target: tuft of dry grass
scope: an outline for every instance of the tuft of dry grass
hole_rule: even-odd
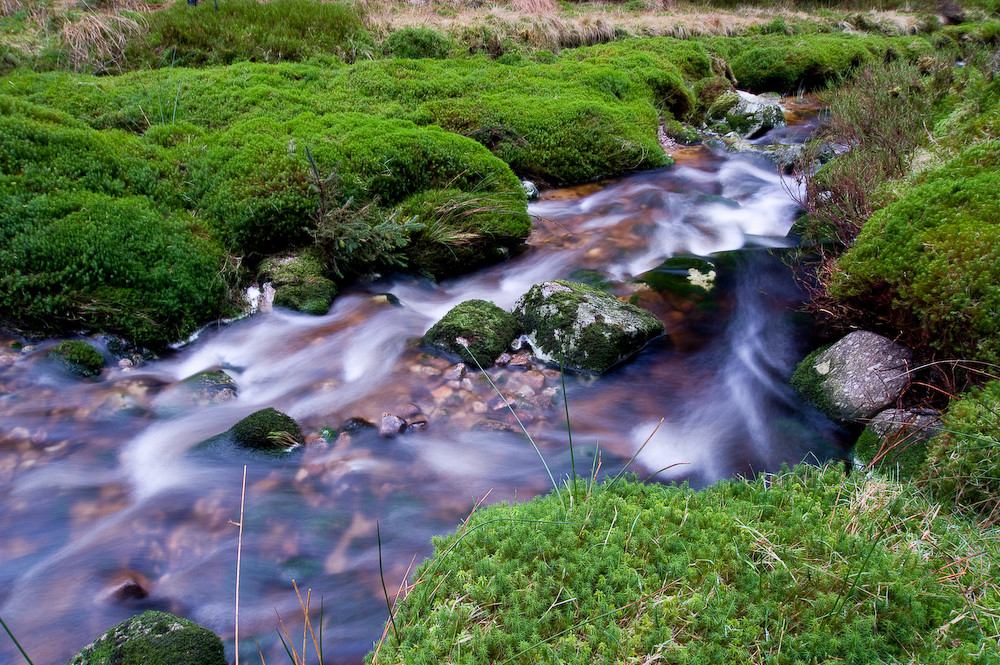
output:
[[[104,68],[117,65],[124,52],[130,37],[141,33],[146,27],[145,21],[114,12],[82,13],[77,19],[65,22],[60,32],[60,41],[67,50],[70,63],[76,71],[90,63],[99,63]]]
[[[0,0],[0,16],[10,16],[24,9],[26,6],[25,0]]]

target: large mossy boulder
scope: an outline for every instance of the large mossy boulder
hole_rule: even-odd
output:
[[[304,440],[298,423],[289,416],[273,408],[270,407],[256,411],[238,422],[229,430],[236,442],[241,446],[252,449],[266,451],[283,450],[297,444],[303,444]]]
[[[649,341],[665,332],[664,324],[650,313],[591,286],[564,280],[554,280],[535,285],[517,301],[513,311],[537,355],[541,358],[561,363],[566,369],[583,372],[601,374],[635,354]]]
[[[454,307],[439,321],[428,330],[424,337],[424,344],[458,356],[463,360],[470,360],[470,355],[482,366],[491,365],[497,357],[501,355],[518,335],[520,328],[517,320],[513,315],[488,301],[475,299],[462,302]]]
[[[209,630],[190,621],[168,613],[150,610],[129,619],[108,630],[95,641],[81,650],[67,665],[226,665],[223,643],[219,637]]]
[[[909,349],[887,338],[868,331],[854,331],[827,348],[812,353],[799,363],[790,382],[810,402],[839,424],[848,424],[867,419],[896,403],[902,392],[910,384],[909,364],[913,354]]]

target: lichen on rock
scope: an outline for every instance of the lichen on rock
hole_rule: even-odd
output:
[[[514,312],[532,347],[540,358],[554,362],[561,362],[566,369],[597,374],[603,373],[637,353],[646,343],[665,332],[664,325],[656,317],[634,305],[620,301],[612,295],[590,286],[564,280],[553,280],[533,286],[515,305]]]

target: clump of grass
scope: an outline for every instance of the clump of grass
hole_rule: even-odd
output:
[[[926,471],[926,483],[937,500],[970,514],[984,526],[993,526],[1000,523],[1000,442],[1000,381],[991,381],[981,388],[972,390],[953,402],[942,419],[943,433],[930,443]]]
[[[964,546],[951,551],[942,541],[954,540],[953,532],[919,496],[904,488],[844,477],[839,470],[802,468],[749,481],[732,479],[698,492],[682,487],[652,486],[630,481],[591,486],[586,500],[566,501],[568,488],[526,503],[494,506],[476,513],[458,533],[435,540],[435,555],[416,570],[416,582],[394,616],[400,638],[389,633],[366,662],[567,663],[624,662],[660,659],[666,662],[764,662],[821,662],[834,658],[852,662],[967,659],[970,650],[985,658],[1000,657],[995,635],[989,628],[998,594],[989,576],[992,564],[964,558],[985,541],[966,529]]]
[[[60,33],[60,40],[68,52],[68,56],[71,67],[74,71],[78,71],[96,63],[100,69],[112,69],[120,70],[124,68],[123,56],[130,39],[141,34],[145,28],[144,19],[113,12],[83,12],[78,17],[63,24]]]

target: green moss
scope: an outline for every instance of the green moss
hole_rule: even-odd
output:
[[[297,61],[320,55],[334,55],[350,60],[362,53],[371,53],[375,44],[364,27],[360,12],[348,3],[323,3],[310,0],[276,0],[261,4],[253,0],[227,0],[220,3],[203,2],[193,8],[180,1],[162,10],[152,12],[145,18],[149,25],[142,40],[131,40],[121,66],[139,69],[154,67],[201,66],[246,61],[276,62],[289,60]]]
[[[424,336],[424,343],[429,346],[440,349],[460,357],[463,361],[471,361],[470,355],[484,367],[490,366],[517,336],[520,330],[516,318],[491,302],[480,300],[469,300],[456,305],[439,321],[430,328]]]
[[[798,469],[789,473],[722,482],[698,492],[682,487],[621,482],[589,487],[570,500],[568,488],[527,503],[497,505],[475,513],[461,531],[435,540],[435,554],[415,571],[417,582],[395,616],[398,635],[389,626],[378,659],[399,662],[623,663],[657,659],[673,663],[752,662],[761,654],[781,654],[780,662],[947,662],[952,658],[971,663],[964,650],[993,663],[1000,655],[996,641],[968,614],[954,620],[946,645],[932,638],[938,628],[956,617],[955,608],[966,608],[960,589],[935,572],[955,559],[936,550],[912,552],[927,534],[953,542],[975,532],[964,528],[958,538],[942,520],[922,518],[934,510],[912,494],[848,509],[856,498],[874,490],[862,480],[846,479],[838,469]],[[965,580],[989,580],[991,564],[984,562]],[[997,594],[991,589],[977,608],[988,608]],[[977,544],[961,547],[970,553],[988,538],[972,535]]]
[[[1000,439],[1000,381],[991,381],[981,388],[970,392],[953,401],[948,411],[942,418],[943,433],[930,442],[925,480],[936,499],[964,511],[969,511],[993,524],[997,522],[1000,505],[1000,457],[997,453]]]
[[[220,638],[210,631],[190,621],[167,613],[150,610],[125,621],[111,629],[69,661],[67,665],[225,665],[224,650]]]
[[[50,356],[58,360],[72,372],[84,377],[98,376],[103,368],[105,363],[102,354],[90,344],[81,340],[68,340],[60,343],[50,352]]]
[[[804,399],[829,417],[837,412],[822,386],[824,378],[816,369],[816,362],[819,356],[832,346],[828,344],[813,351],[798,363],[789,381],[790,385],[797,389]]]
[[[419,59],[424,58],[443,59],[448,57],[452,49],[452,43],[448,37],[433,29],[408,26],[390,34],[382,44],[382,52],[391,57],[405,59]]]
[[[269,280],[275,290],[273,305],[315,315],[323,315],[327,313],[337,293],[337,288],[333,281],[326,276],[327,271],[317,251],[304,251],[296,255],[266,261],[262,267],[262,281]]]
[[[514,313],[529,338],[536,353],[571,370],[599,374],[607,371],[635,354],[648,342],[664,332],[664,326],[655,316],[630,303],[622,302],[612,295],[588,285],[564,280],[554,280],[533,286],[515,305]]]
[[[905,429],[901,432],[890,432],[885,436],[881,436],[872,425],[867,425],[855,443],[854,454],[862,462],[870,466],[874,462],[875,467],[889,473],[893,477],[903,481],[916,480],[926,473],[926,466],[928,450],[927,442],[919,433]],[[881,452],[883,456],[876,461]]]
[[[1000,362],[1000,282],[1000,151],[993,142],[966,148],[960,156],[940,168],[926,173],[896,201],[876,213],[863,228],[854,246],[841,257],[829,290],[833,296],[869,310],[903,333],[909,344],[951,357]]]
[[[247,448],[266,451],[286,449],[292,445],[304,443],[299,425],[295,420],[274,408],[270,407],[256,411],[233,425],[230,431],[237,443]]]

